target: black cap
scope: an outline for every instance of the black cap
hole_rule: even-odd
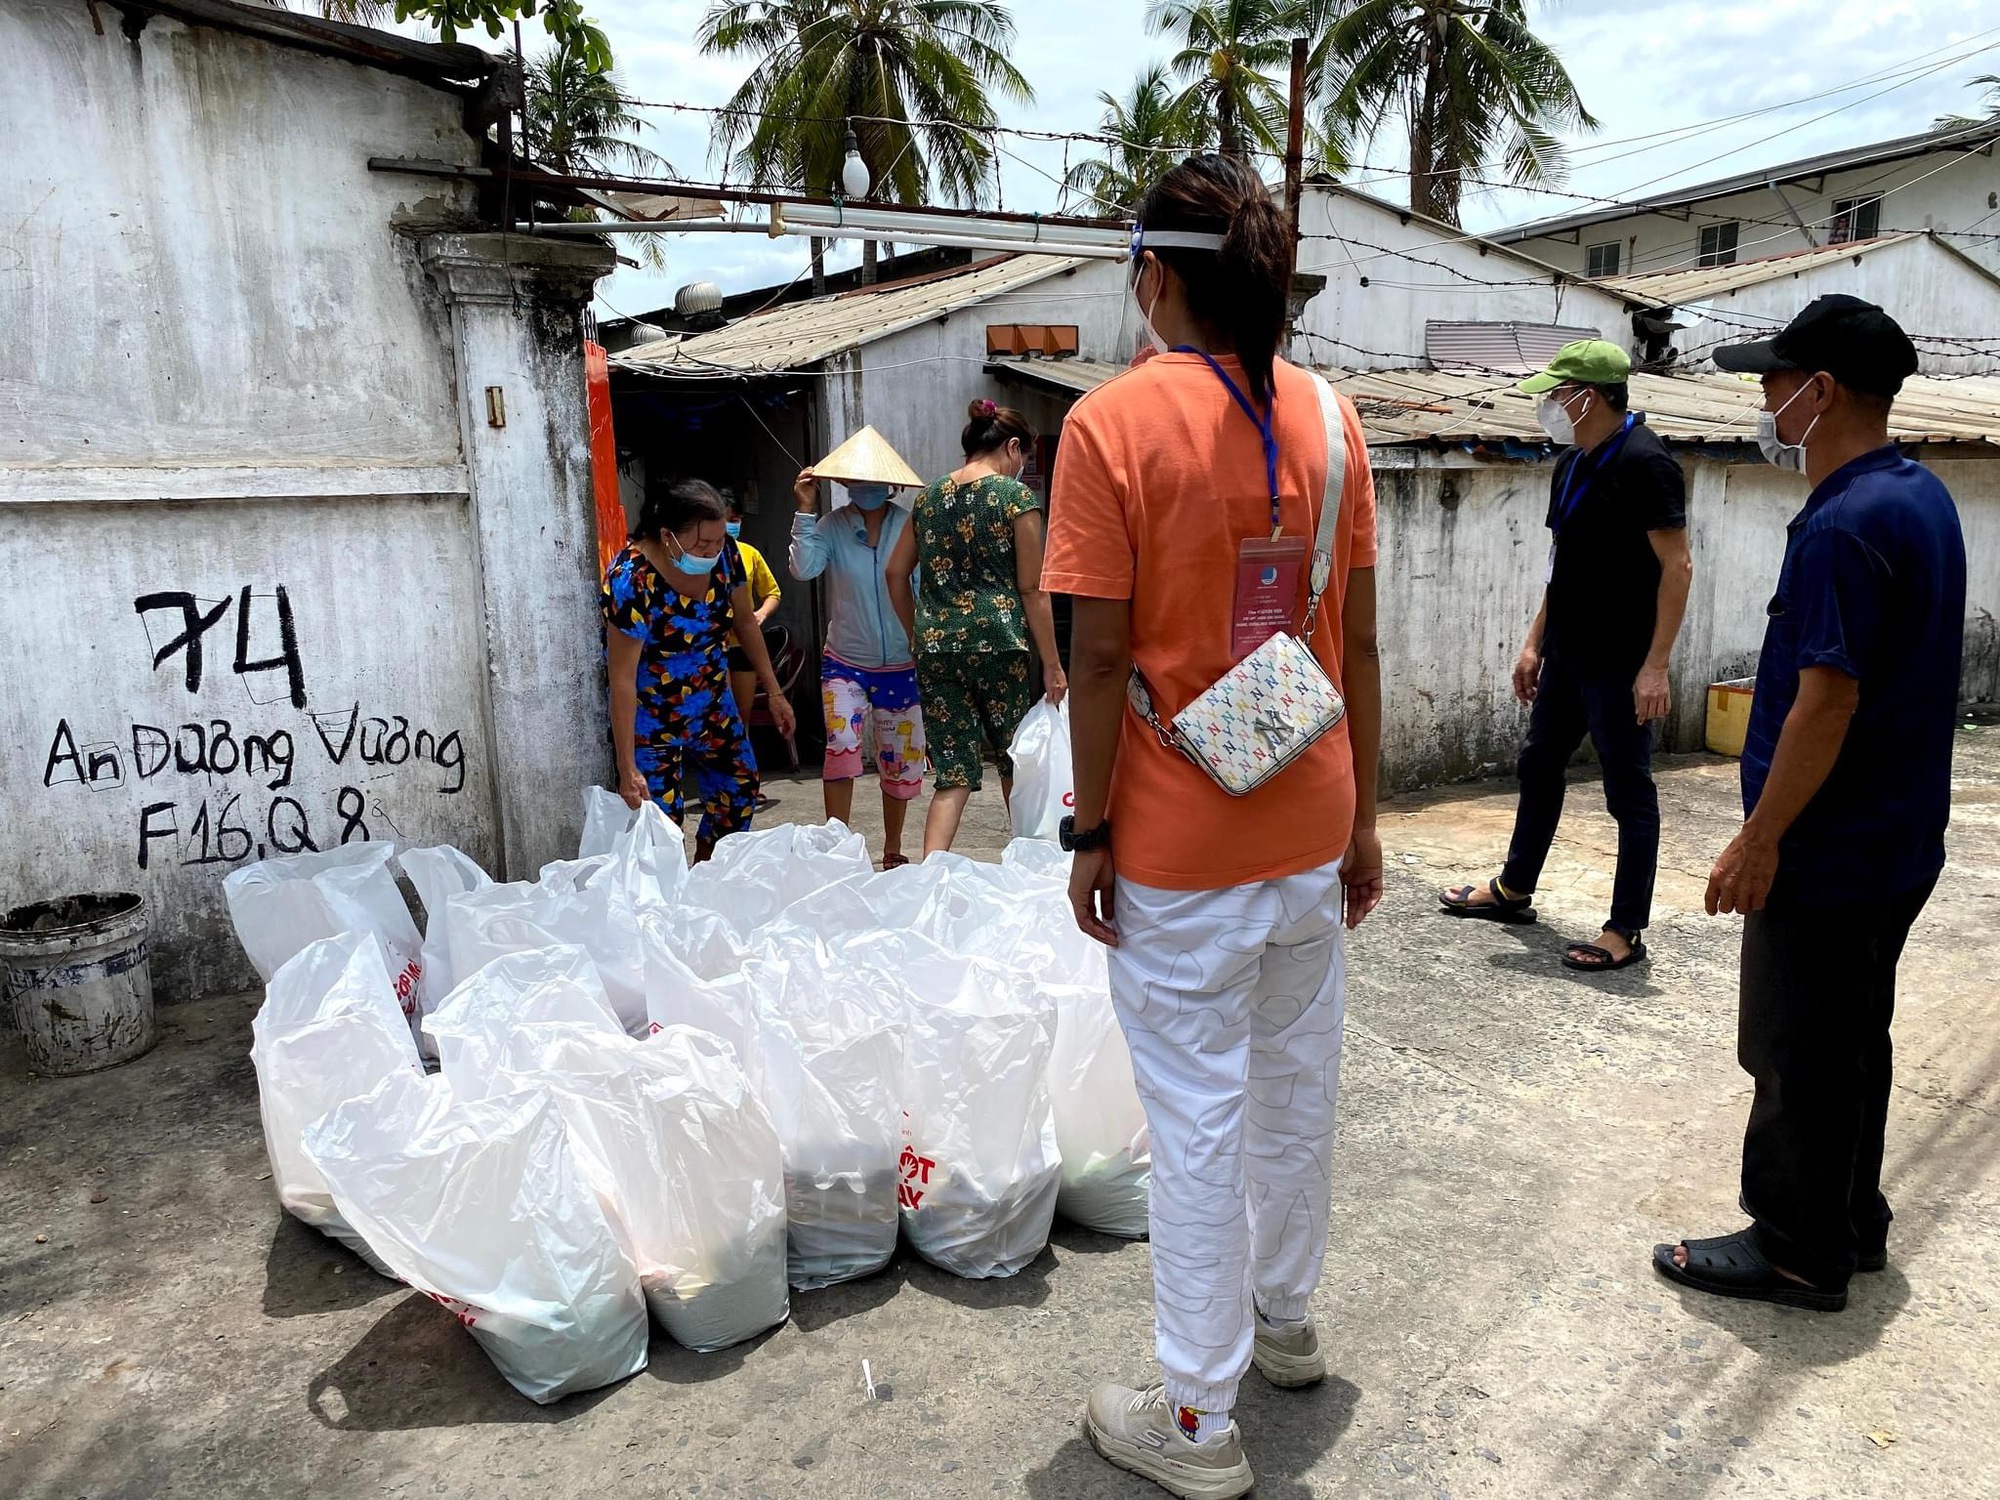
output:
[[[1876,305],[1846,294],[1830,294],[1815,299],[1772,339],[1718,346],[1711,354],[1716,365],[1724,371],[1759,374],[1780,370],[1829,373],[1842,386],[1865,393],[1894,398],[1906,378],[1918,370],[1918,357],[1914,345],[1895,320]]]

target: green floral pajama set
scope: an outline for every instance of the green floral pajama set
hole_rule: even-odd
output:
[[[993,749],[1003,779],[1014,774],[1007,747],[1033,702],[1025,611],[1018,585],[1014,527],[1017,518],[1039,507],[1031,490],[1017,480],[988,475],[966,485],[944,478],[929,486],[913,508],[919,561],[916,662],[935,790],[982,786],[982,745]]]

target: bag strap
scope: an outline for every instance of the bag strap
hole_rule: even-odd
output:
[[[1309,595],[1302,635],[1309,645],[1320,601],[1331,580],[1339,514],[1343,499],[1346,473],[1345,417],[1331,384],[1318,373],[1309,370],[1319,402],[1327,441],[1327,473],[1315,535],[1309,582]],[[1160,716],[1145,678],[1135,659],[1132,664],[1127,686],[1128,703],[1135,713],[1151,727],[1162,745],[1179,752],[1197,766],[1201,763],[1186,751]]]
[[[1338,520],[1344,493],[1346,470],[1345,418],[1336,394],[1327,380],[1316,372],[1309,372],[1315,385],[1327,439],[1327,474],[1315,536],[1310,575],[1309,598],[1301,637],[1309,641],[1315,627],[1318,605],[1332,577]]]

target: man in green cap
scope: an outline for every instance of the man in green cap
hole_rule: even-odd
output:
[[[1650,765],[1653,721],[1665,717],[1671,704],[1668,665],[1692,581],[1682,470],[1638,412],[1628,411],[1629,355],[1608,341],[1582,340],[1565,346],[1546,369],[1518,386],[1522,393],[1540,397],[1540,425],[1562,451],[1553,474],[1547,523],[1553,535],[1543,599],[1513,672],[1514,692],[1533,711],[1518,767],[1521,792],[1508,860],[1499,877],[1439,893],[1444,910],[1455,915],[1514,923],[1535,921],[1533,897],[1563,809],[1567,766],[1587,733],[1601,765],[1607,808],[1620,829],[1610,915],[1597,941],[1572,943],[1562,961],[1571,969],[1600,973],[1643,961],[1657,866],[1660,820]]]

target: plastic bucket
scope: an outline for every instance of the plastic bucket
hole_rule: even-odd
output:
[[[1705,742],[1709,751],[1718,755],[1741,757],[1745,744],[1755,683],[1754,677],[1713,683],[1708,690]]]
[[[135,893],[111,892],[76,895],[28,905],[0,914],[0,989],[11,1004],[15,1024],[23,1035],[31,1071],[50,1077],[79,1074],[116,1066],[146,1053],[156,1039],[147,945],[148,920],[144,899]]]

